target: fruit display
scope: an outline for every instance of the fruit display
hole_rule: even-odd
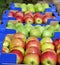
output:
[[[56,18],[53,14],[52,12],[45,12],[44,14],[40,13],[33,13],[30,11],[29,11],[25,13],[24,13],[20,11],[18,11],[10,10],[9,13],[8,17],[16,18],[16,20],[22,23],[26,23],[37,24],[47,24],[49,18],[50,20],[51,18],[54,19]]]
[[[20,3],[15,3],[15,7],[18,7],[22,9],[22,12],[28,12],[26,11],[37,12],[44,12],[46,8],[50,8],[49,4],[47,3],[41,3],[43,4],[39,3],[34,4],[28,3],[29,4],[22,3],[18,4]]]
[[[11,29],[15,29],[17,34],[19,32],[20,32],[27,36],[27,37],[34,36],[38,38],[48,37],[52,38],[54,36],[54,32],[57,31],[59,31],[60,25],[60,24],[55,24],[54,26],[52,25],[48,25],[44,26],[43,24],[43,26],[39,25],[34,25],[36,26],[31,25],[31,23],[24,24],[17,21],[9,21],[6,28]]]
[[[16,54],[17,58],[16,59],[16,63],[19,64],[28,64],[33,65],[31,64],[36,65],[56,65],[56,64],[60,65],[60,38],[58,38],[54,40],[50,39],[52,38],[46,37],[42,38],[40,41],[38,40],[39,39],[33,36],[26,38],[27,37],[23,34],[21,33],[17,33],[12,35],[10,34],[5,37],[5,39],[3,45],[2,52],[5,53],[9,53]]]

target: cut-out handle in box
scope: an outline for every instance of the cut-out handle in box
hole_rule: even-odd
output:
[[[7,53],[1,53],[0,51],[0,63],[12,63],[16,64],[16,55],[15,54]]]

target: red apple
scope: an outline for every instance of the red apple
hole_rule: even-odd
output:
[[[20,16],[16,16],[16,18],[18,21],[23,23],[24,21],[23,17]]]
[[[10,44],[10,47],[11,49],[15,47],[19,46],[23,48],[25,48],[25,44],[23,40],[17,38],[13,38]]]
[[[58,46],[59,48],[60,43],[60,38],[59,38],[55,40],[54,39],[53,43],[55,47],[55,49],[56,51]]]
[[[40,59],[38,54],[29,54],[25,56],[24,59],[24,64],[27,64],[30,65],[28,64],[33,65],[39,65],[40,63]]]
[[[60,48],[60,44],[57,44],[56,48],[54,49],[59,50]]]
[[[52,16],[52,12],[45,12],[45,16]]]
[[[17,11],[15,14],[15,17],[20,16],[23,18],[24,15],[23,14],[21,11]]]
[[[8,48],[3,46],[2,51],[2,52],[7,53],[9,53],[9,49]]]
[[[32,23],[33,25],[34,21],[32,17],[26,17],[25,20],[26,23]]]
[[[15,46],[12,50],[11,48],[11,51],[18,50],[23,53],[24,56],[25,53],[24,48],[23,48],[19,46],[16,47]]]
[[[23,40],[25,43],[26,39],[26,36],[24,34],[20,33],[16,33],[15,35],[14,33],[14,38],[18,38]]]
[[[29,47],[31,48],[27,48],[25,53],[26,55],[31,53],[35,54],[35,53],[39,55],[40,57],[40,50],[38,48],[34,47]]]
[[[35,47],[39,49],[40,51],[40,45],[38,41],[34,40],[30,41],[26,44],[26,49],[30,47]]]
[[[57,56],[57,61],[58,65],[60,65],[60,53],[58,53]]]
[[[17,54],[15,55],[17,56],[16,63],[18,63],[19,64],[23,62],[24,56],[25,55],[21,54],[23,53],[18,50],[14,50],[9,53]]]
[[[44,65],[56,65],[57,62],[56,53],[49,51],[46,52],[41,55],[41,64]]]
[[[10,17],[14,17],[15,13],[14,11],[10,11],[8,15]]]
[[[49,19],[53,17],[50,16],[44,16],[43,19],[43,23],[46,24],[47,24],[48,20]]]
[[[32,36],[28,38],[26,42],[27,43],[30,41],[35,40],[39,42],[39,41],[36,37],[32,37]]]

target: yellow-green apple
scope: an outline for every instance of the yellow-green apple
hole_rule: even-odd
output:
[[[11,43],[7,40],[5,40],[3,44],[3,46],[8,48],[10,44]]]
[[[10,49],[15,48],[13,47],[21,46],[19,47],[25,48],[25,44],[23,40],[17,38],[13,38],[10,44]]]
[[[39,38],[41,37],[41,33],[38,29],[34,28],[33,27],[30,31],[30,36],[33,36]],[[34,32],[34,33],[33,34],[33,32]]]
[[[21,33],[16,33],[15,35],[14,33],[14,38],[18,38],[23,40],[25,43],[26,39],[26,35],[25,35]]]
[[[26,41],[27,44],[29,41],[35,40],[39,42],[39,40],[35,37],[34,36],[30,36]]]
[[[40,63],[40,59],[38,54],[27,54],[29,55],[25,55],[24,60],[24,64],[36,65],[39,65]],[[27,60],[28,60],[28,61],[27,62]]]
[[[57,56],[57,61],[58,65],[60,65],[60,53],[58,53]]]
[[[41,50],[42,52],[46,50],[47,49],[53,49],[54,51],[54,45],[51,43],[46,43],[41,46]]]
[[[32,53],[33,54],[38,54],[40,57],[40,50],[38,48],[34,47],[30,47],[26,49],[25,55]]]
[[[24,56],[21,51],[17,50],[12,50],[14,51],[10,51],[10,53],[15,54],[16,54],[16,63],[19,64],[23,62]]]
[[[41,58],[41,64],[44,65],[56,65],[57,62],[56,53],[50,51],[46,51],[48,52],[42,53]]]
[[[46,43],[53,43],[52,39],[48,37],[46,37],[42,38],[42,40],[40,42],[41,46],[42,45]]]
[[[21,51],[23,54],[24,56],[25,52],[24,48],[23,48],[19,46],[13,48],[9,51],[17,50]]]
[[[39,49],[40,51],[40,46],[39,42],[35,40],[33,40],[29,41],[26,45],[26,49],[30,47],[35,47]]]
[[[7,53],[9,53],[9,48],[3,46],[2,48],[2,52]]]

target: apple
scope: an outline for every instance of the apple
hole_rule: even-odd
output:
[[[26,12],[27,10],[27,5],[24,3],[21,4],[22,12]]]
[[[35,12],[43,12],[45,10],[41,7],[43,6],[39,3],[38,3],[34,5],[35,9]]]
[[[13,38],[10,44],[10,47],[11,49],[15,47],[19,46],[23,48],[25,48],[25,44],[23,40],[17,38]]]
[[[46,50],[46,49],[50,49],[54,50],[54,45],[51,43],[46,43],[41,46],[41,50],[42,52]]]
[[[33,24],[34,22],[33,18],[31,17],[26,17],[25,20],[26,23],[30,23]]]
[[[11,42],[11,40],[8,34],[5,38],[5,41]]]
[[[27,4],[27,10],[31,12],[35,12],[34,7],[34,5],[32,4]]]
[[[43,20],[43,24],[47,24],[49,18],[50,19],[53,17],[49,16],[44,15]]]
[[[58,53],[57,56],[57,61],[58,65],[60,65],[60,53]]]
[[[46,31],[47,30],[50,28],[50,25],[48,25],[44,27]]]
[[[39,42],[35,40],[33,40],[29,41],[26,45],[26,49],[30,47],[35,47],[39,49],[40,51],[40,46]]]
[[[39,65],[40,61],[39,55],[37,54],[27,54],[29,55],[25,55],[24,60],[24,62],[22,63],[26,64],[35,65]],[[28,60],[28,61],[27,62],[27,60]]]
[[[8,48],[10,43],[9,41],[5,40],[3,44],[3,46]]]
[[[23,56],[25,53],[24,48],[23,48],[19,46],[18,46],[16,47],[15,47],[10,50],[11,52],[15,50],[20,50],[18,51],[22,52]]]
[[[18,38],[23,40],[25,43],[26,39],[26,35],[25,35],[21,33],[16,33],[15,35],[14,33],[14,38]]]
[[[53,33],[51,31],[47,30],[45,30],[42,35],[42,37],[48,37],[52,38],[53,37]]]
[[[3,46],[2,48],[2,52],[7,53],[9,53],[9,49],[8,48]]]
[[[39,30],[35,28],[32,28],[30,31],[30,36],[33,36],[39,38],[41,37],[41,34]]]
[[[56,53],[49,51],[46,52],[41,55],[41,64],[44,65],[56,65],[57,62]]]
[[[28,39],[26,41],[27,44],[28,42],[34,40],[38,42],[40,41],[35,37],[32,36],[28,37]]]
[[[23,17],[24,16],[23,13],[24,12],[18,11],[15,13],[15,17],[19,16]]]
[[[21,22],[22,24],[24,21],[23,17],[19,16],[16,16],[17,21]]]
[[[26,55],[31,53],[34,54],[38,54],[40,57],[40,50],[38,48],[34,47],[29,47],[31,48],[27,48],[25,54]]]
[[[26,23],[24,27],[28,32],[28,34],[33,27],[31,24],[32,23]]]
[[[55,45],[55,50],[57,50],[59,48],[60,44],[60,38],[55,39],[53,42],[54,47]]]
[[[51,16],[52,18],[52,12],[45,12],[45,16]]]
[[[60,43],[56,45],[55,48],[56,51],[60,49]]]
[[[53,43],[52,39],[48,37],[44,37],[46,38],[42,38],[42,40],[40,42],[41,45],[44,45],[46,43]]]
[[[24,56],[21,51],[17,50],[14,50],[9,53],[16,54],[17,60],[16,58],[16,63],[19,64],[23,62]]]
[[[10,17],[14,17],[15,12],[13,11],[9,11],[8,17],[9,16]]]

